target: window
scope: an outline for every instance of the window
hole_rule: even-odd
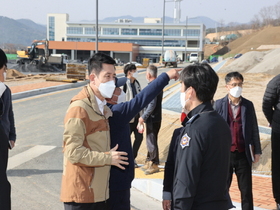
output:
[[[54,41],[55,39],[55,17],[53,16],[49,16],[49,39],[50,41]]]
[[[141,46],[162,46],[162,40],[147,40],[129,39],[101,39],[103,38],[99,39],[99,42],[119,43],[132,43],[137,44]],[[164,42],[164,46],[175,47],[184,47],[185,41],[183,40],[165,40]]]
[[[67,41],[73,41],[78,42],[82,40],[79,38],[67,38]]]
[[[137,29],[123,28],[121,30],[121,35],[137,35]]]
[[[196,37],[200,36],[200,30],[198,29],[187,29],[187,35],[186,33],[186,29],[184,29],[183,32],[183,36],[187,36],[185,35],[190,36],[196,36]]]
[[[85,34],[96,34],[95,27],[85,27]]]
[[[81,27],[67,27],[67,34],[83,34],[83,28]]]
[[[139,31],[139,35],[143,35],[156,36],[162,36],[162,29],[140,29]]]
[[[192,40],[188,41],[188,47],[199,47],[199,41],[190,41]]]
[[[181,30],[179,29],[165,29],[164,32],[164,36],[181,36]]]
[[[106,35],[119,35],[119,29],[117,28],[103,28],[103,34]]]

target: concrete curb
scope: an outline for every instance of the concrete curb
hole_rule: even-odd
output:
[[[132,183],[132,187],[155,199],[161,202],[162,200],[163,181],[162,179],[142,179],[136,178],[138,179],[134,179]],[[235,208],[231,209],[233,210],[241,210],[241,204],[236,202],[233,202],[233,205],[237,207]],[[254,210],[268,210],[266,209],[261,208],[257,207],[254,207]]]
[[[52,92],[66,89],[79,87],[84,85],[88,84],[88,80],[86,80],[84,81],[75,83],[71,83],[55,86],[44,88],[37,89],[33,90],[16,93],[12,94],[12,100],[16,100],[28,97],[31,97],[37,95],[44,94]]]
[[[162,201],[162,197],[163,181],[162,179],[143,179],[135,178],[132,182],[132,187],[133,187],[138,190],[151,197],[159,201]]]

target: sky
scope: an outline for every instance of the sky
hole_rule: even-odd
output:
[[[96,0],[15,0],[1,0],[0,12],[0,16],[5,16],[14,19],[29,19],[37,23],[43,24],[45,25],[47,21],[47,13],[69,13],[69,21],[95,20]],[[198,16],[206,16],[218,22],[222,21],[226,24],[232,22],[247,23],[251,21],[255,14],[258,14],[261,8],[276,5],[280,0],[200,0],[181,0],[181,21],[185,20],[187,15],[190,18]],[[134,17],[147,17],[154,18],[163,16],[163,8],[164,0],[98,0],[98,7],[99,19],[103,19],[107,17],[114,17],[126,15],[130,15]],[[165,0],[165,16],[173,17],[174,3],[172,0]]]

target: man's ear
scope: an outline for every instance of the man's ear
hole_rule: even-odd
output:
[[[189,88],[191,89],[189,91],[190,97],[193,96],[194,96],[194,92],[196,94],[194,89],[191,85]]]
[[[90,81],[94,81],[94,80],[96,76],[95,74],[91,73],[89,76]]]
[[[229,85],[225,85],[225,87],[227,90],[228,91],[231,89],[227,86]]]

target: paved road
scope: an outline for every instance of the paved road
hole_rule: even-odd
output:
[[[8,170],[7,174],[12,186],[12,209],[17,210],[54,210],[63,209],[63,205],[59,200],[60,187],[62,170],[62,146],[63,119],[70,100],[73,96],[79,92],[81,88],[75,88],[23,99],[13,101],[17,133],[17,138],[16,147],[10,151],[10,156]],[[143,87],[147,84],[144,72],[139,74],[139,81]],[[135,204],[135,209],[142,209]],[[161,69],[160,72],[167,70]],[[135,200],[138,200],[137,195]],[[169,84],[172,85],[174,81]]]

